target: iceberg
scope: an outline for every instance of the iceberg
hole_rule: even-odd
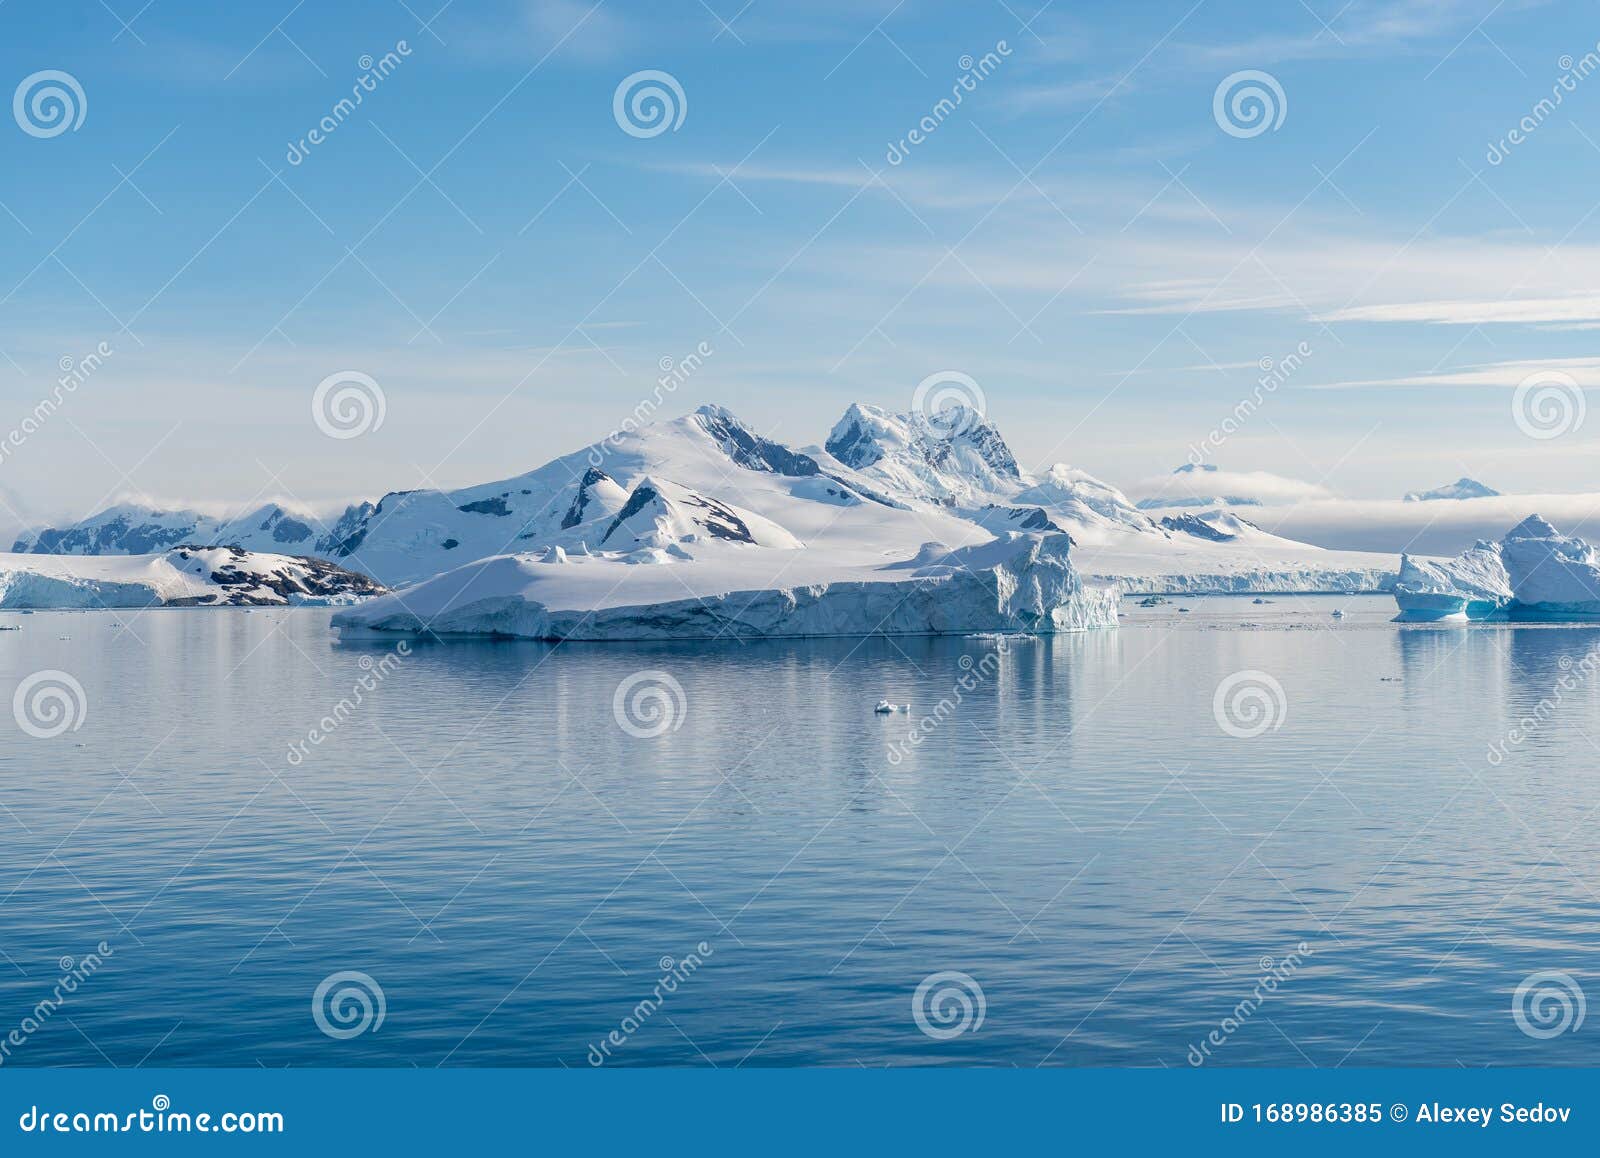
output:
[[[832,575],[784,582],[796,551],[727,545],[724,552],[642,568],[616,553],[571,556],[558,565],[527,553],[485,559],[336,614],[332,624],[347,636],[373,632],[397,632],[440,637],[502,637],[557,641],[603,641],[863,635],[966,635],[978,632],[1018,632],[1037,636],[1116,626],[1119,589],[1085,585],[1070,561],[1068,535],[1007,533],[985,544],[953,548],[930,542],[909,559],[869,566],[834,566]]]
[[[1600,558],[1584,539],[1563,535],[1536,513],[1513,527],[1499,543],[1481,540],[1451,561],[1426,561],[1402,555],[1400,575],[1394,590],[1401,621],[1464,620],[1508,620],[1522,622],[1600,620]]]

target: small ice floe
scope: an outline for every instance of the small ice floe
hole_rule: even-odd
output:
[[[1332,618],[1341,619],[1345,617],[1345,612],[1341,609],[1334,609],[1331,613]]]
[[[1268,604],[1274,601],[1258,597],[1252,600],[1252,603],[1257,605]]]
[[[879,701],[874,710],[876,714],[908,713],[910,709],[908,704],[905,705],[895,704],[885,699]]]
[[[1030,633],[1020,632],[980,632],[968,634],[965,638],[994,642],[1029,642],[1036,641],[1039,637]]]

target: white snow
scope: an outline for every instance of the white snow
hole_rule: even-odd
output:
[[[1536,513],[1512,528],[1499,543],[1480,541],[1450,562],[1432,563],[1403,556],[1400,578],[1394,589],[1401,619],[1509,619],[1523,621],[1600,619],[1600,557],[1583,539],[1563,535]]]
[[[1463,476],[1453,483],[1429,490],[1408,492],[1404,497],[1405,502],[1445,500],[1463,500],[1490,497],[1499,497],[1500,493],[1473,479]]]
[[[848,564],[826,553],[711,544],[693,560],[651,568],[630,566],[627,558],[603,553],[553,566],[525,553],[483,560],[335,615],[333,625],[348,632],[390,631],[452,635],[490,635],[557,640],[597,640],[884,634],[968,634],[980,631],[1050,634],[1116,625],[1117,588],[1085,586],[1070,563],[1067,535],[1011,535],[959,549],[930,543],[906,559]]]
[[[315,604],[324,605],[350,603],[382,590],[369,580],[326,563],[287,556],[216,548],[182,548],[157,554],[84,556],[0,553],[0,608],[13,609]]]
[[[1156,519],[1136,508],[1120,490],[1063,463],[1035,476],[1021,469],[997,429],[973,411],[945,410],[937,422],[858,403],[848,408],[823,447],[789,448],[762,437],[722,406],[704,406],[689,415],[612,436],[516,477],[462,489],[391,492],[377,504],[355,504],[308,543],[289,512],[271,505],[246,518],[200,527],[212,535],[297,535],[296,548],[372,576],[397,593],[340,618],[342,627],[590,638],[887,632],[1060,631],[1114,623],[1110,586],[1137,593],[1350,592],[1385,590],[1394,580],[1392,556],[1329,551],[1272,534],[1229,510],[1186,509]],[[120,508],[31,540],[64,551],[110,551],[199,527],[195,513]]]

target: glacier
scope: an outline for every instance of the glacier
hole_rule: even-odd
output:
[[[1401,621],[1474,620],[1506,620],[1520,622],[1600,621],[1600,557],[1583,539],[1564,535],[1536,513],[1509,530],[1498,543],[1482,539],[1451,561],[1434,562],[1403,555],[1394,593]]]

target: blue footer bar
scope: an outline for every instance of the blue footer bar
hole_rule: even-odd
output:
[[[414,1152],[473,1144],[517,1147],[509,1153],[647,1146],[651,1154],[985,1154],[1016,1145],[1063,1154],[1097,1146],[1219,1147],[1235,1153],[1410,1153],[1421,1147],[1449,1147],[1451,1152],[1520,1152],[1555,1142],[1567,1148],[1600,1140],[1594,1071],[1580,1070],[1003,1070],[749,1070],[745,1071],[375,1070],[6,1070],[0,1074],[0,1153],[44,1153],[92,1136],[109,1149],[160,1150],[199,1145],[215,1151],[232,1146],[291,1148],[296,1154]]]

